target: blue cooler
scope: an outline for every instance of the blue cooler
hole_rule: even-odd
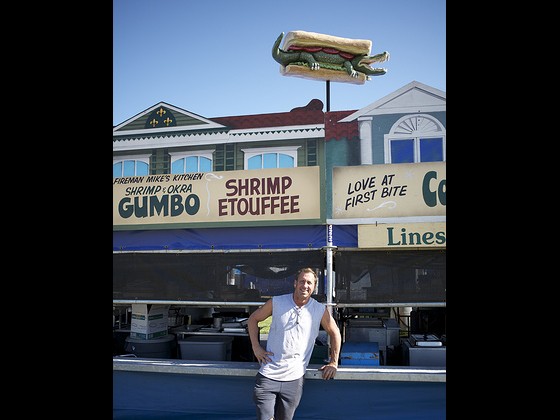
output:
[[[340,364],[347,366],[355,365],[376,366],[380,366],[379,356],[380,358],[378,342],[372,342],[354,341],[356,342],[348,341],[343,344],[341,349]]]

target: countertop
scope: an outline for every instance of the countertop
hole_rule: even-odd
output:
[[[172,373],[195,375],[242,376],[255,376],[260,364],[253,362],[223,361],[206,361],[175,359],[155,359],[115,356],[113,360],[113,370],[147,372]],[[446,369],[438,368],[403,366],[377,366],[373,367],[363,366],[357,366],[347,367],[339,366],[335,380],[363,380],[386,381],[431,382],[446,382]],[[322,365],[310,364],[306,370],[305,379],[322,379],[319,369]]]

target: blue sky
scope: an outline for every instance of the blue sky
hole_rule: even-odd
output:
[[[330,111],[361,109],[415,80],[446,92],[446,0],[276,0],[113,0],[113,124],[117,125],[162,101],[207,118],[226,116],[284,112],[305,105],[314,98],[322,100],[326,111],[326,82],[280,75],[280,66],[271,56],[272,45],[280,33],[298,30],[321,33],[346,38],[372,40],[371,55],[388,51],[391,60],[373,66],[388,68],[387,74],[373,77],[361,85],[338,82],[330,82]]]

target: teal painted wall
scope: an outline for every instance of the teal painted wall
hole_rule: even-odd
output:
[[[360,164],[360,140],[354,140],[350,141],[345,139],[341,140],[332,140],[325,142],[326,160],[326,178],[325,182],[326,188],[326,200],[327,218],[332,218],[332,169],[336,166],[354,166]]]

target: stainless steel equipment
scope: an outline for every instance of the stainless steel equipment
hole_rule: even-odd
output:
[[[436,335],[432,334],[411,334],[410,339],[411,344],[415,346],[422,347],[442,347],[442,342]]]
[[[433,367],[446,367],[446,347],[438,337],[432,334],[413,334],[407,339],[403,340],[403,359],[404,365],[412,366]]]

